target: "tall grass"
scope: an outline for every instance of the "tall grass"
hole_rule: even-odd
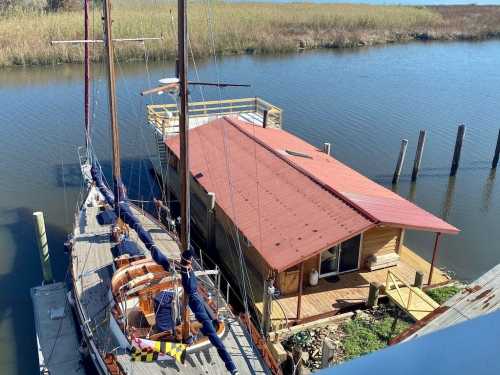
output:
[[[429,9],[401,6],[378,6],[347,4],[319,4],[297,3],[290,4],[213,2],[211,10],[207,9],[206,2],[189,4],[190,41],[194,52],[197,56],[209,54],[211,49],[210,28],[207,19],[212,19],[216,53],[221,54],[284,52],[303,48],[332,47],[348,47],[410,39],[417,33],[425,32],[442,24],[444,20],[439,13]],[[82,11],[51,13],[19,10],[0,17],[0,66],[13,65],[46,64],[62,62],[82,62],[82,46],[59,45],[51,46],[50,40],[83,39]],[[153,59],[173,57],[175,53],[176,2],[161,0],[144,0],[140,1],[116,0],[114,4],[113,19],[114,37],[163,36],[162,42],[147,42],[147,49],[137,43],[117,43],[116,56],[123,60],[143,58],[145,51]],[[101,38],[101,10],[96,8],[92,12],[91,19],[93,38]],[[95,60],[101,58],[101,46],[93,46]]]

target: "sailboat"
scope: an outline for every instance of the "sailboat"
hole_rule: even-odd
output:
[[[89,104],[89,63],[88,44],[85,42],[85,147],[79,153],[81,170],[85,184],[84,198],[75,217],[75,224],[69,245],[74,307],[82,334],[82,349],[88,353],[99,374],[163,374],[173,372],[191,374],[210,373],[271,374],[267,360],[263,359],[243,321],[232,313],[218,287],[219,270],[204,270],[195,258],[190,242],[190,212],[188,140],[187,22],[185,0],[179,0],[179,78],[177,82],[180,97],[181,181],[181,227],[179,236],[157,219],[129,201],[126,188],[121,179],[119,131],[115,90],[115,79],[111,9],[110,0],[103,0],[104,41],[107,69],[110,123],[112,136],[113,180],[112,188],[107,184],[98,159],[93,151],[90,127]],[[88,1],[85,5],[85,37],[88,38]]]

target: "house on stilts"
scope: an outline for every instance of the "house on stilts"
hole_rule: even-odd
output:
[[[218,102],[196,103],[191,107],[190,154],[192,186],[192,223],[203,242],[203,246],[223,267],[239,287],[244,273],[239,260],[243,257],[249,281],[248,293],[258,316],[270,318],[268,329],[274,331],[334,315],[345,308],[366,301],[370,283],[385,285],[396,277],[396,284],[413,285],[417,270],[423,275],[425,284],[447,283],[448,276],[434,266],[441,234],[457,234],[458,229],[357,172],[316,147],[281,129],[281,110],[257,98]],[[148,106],[149,122],[153,128],[160,151],[160,163],[156,165],[164,177],[167,191],[176,198],[179,190],[178,175],[179,138],[176,133],[176,111],[174,106],[166,104]],[[405,246],[405,234],[410,230],[436,232],[431,264]],[[271,284],[275,287],[274,297],[267,303],[266,292]]]

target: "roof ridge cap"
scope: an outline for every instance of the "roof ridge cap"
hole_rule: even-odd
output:
[[[262,141],[241,127],[231,117],[224,116],[223,119],[243,134],[257,143],[262,147],[285,162],[293,168],[333,195],[347,205],[369,220],[376,224],[381,223],[378,219],[355,203],[338,191],[327,184],[326,184],[303,168],[298,165],[288,158],[284,156]]]

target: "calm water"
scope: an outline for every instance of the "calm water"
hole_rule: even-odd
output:
[[[334,156],[381,183],[389,186],[401,139],[408,138],[409,144],[403,177],[397,191],[432,212],[444,217],[463,230],[459,236],[444,238],[438,264],[455,272],[459,279],[470,280],[500,262],[500,232],[498,226],[500,215],[500,183],[489,168],[500,123],[500,42],[452,43],[412,44],[343,52],[316,52],[275,57],[233,57],[220,59],[219,71],[221,80],[252,83],[251,89],[222,90],[222,97],[262,96],[285,110],[285,128],[319,147],[323,142],[331,142]],[[48,68],[4,70],[0,72],[0,140],[0,162],[2,175],[0,187],[0,374],[30,374],[36,371],[35,343],[29,287],[40,283],[41,276],[31,216],[33,210],[44,210],[54,270],[58,280],[64,280],[67,264],[62,245],[71,226],[74,210],[80,187],[76,150],[82,139],[82,91],[81,66],[57,66]],[[141,90],[155,84],[157,79],[172,74],[172,65],[127,64],[119,66],[120,79],[118,85],[123,157],[123,173],[132,198],[147,198],[156,192],[148,173],[148,156],[155,151],[144,128],[144,106],[148,100],[137,95]],[[97,98],[94,104],[95,129],[94,146],[103,161],[109,160],[104,77],[97,71],[93,88]],[[462,158],[462,166],[455,180],[448,176],[457,125],[460,121],[468,125]],[[419,129],[428,129],[428,137],[424,152],[422,173],[416,185],[410,186],[409,176]],[[407,243],[424,257],[430,258],[433,236],[429,233],[412,233],[407,237]],[[199,62],[200,77],[205,80],[217,78],[211,62]],[[218,99],[218,90],[206,90],[206,98]]]

